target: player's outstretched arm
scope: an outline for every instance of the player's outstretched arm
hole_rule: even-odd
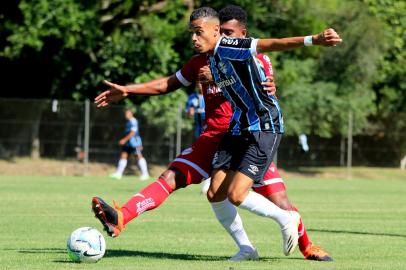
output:
[[[109,89],[100,94],[95,98],[95,102],[97,105],[97,107],[104,107],[117,102],[125,98],[130,94],[137,95],[160,95],[168,93],[176,90],[183,86],[176,77],[176,75],[170,76],[154,80],[144,83],[125,85],[120,85],[107,81],[103,82],[110,87]]]
[[[277,39],[259,39],[257,45],[257,52],[282,51],[291,49],[300,48],[304,46],[316,45],[325,46],[335,46],[343,41],[333,28],[329,28],[320,33],[316,35],[309,36],[303,37],[293,37]]]

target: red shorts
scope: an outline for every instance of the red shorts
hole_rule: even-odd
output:
[[[182,173],[186,177],[187,185],[194,184],[199,184],[204,180],[210,177],[212,169],[212,159],[220,144],[221,140],[225,133],[212,132],[205,132],[198,137],[191,147],[184,150],[169,166],[175,168]],[[276,166],[272,163],[269,168],[264,177],[263,184],[254,184],[252,189],[256,192],[266,197],[276,192],[282,191],[286,190],[284,183],[277,170]]]
[[[268,170],[265,174],[264,179],[262,184],[256,184],[254,183],[252,187],[254,191],[266,197],[274,193],[287,190],[286,189],[286,188],[283,180],[279,174],[277,169],[274,163],[272,162],[268,169]]]
[[[169,167],[174,167],[186,176],[187,184],[197,184],[201,183],[205,179],[209,178],[212,170],[212,160],[214,155],[217,150],[222,138],[225,133],[213,132],[204,132],[198,137],[191,147],[186,149],[171,163]]]

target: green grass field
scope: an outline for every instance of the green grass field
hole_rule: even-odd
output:
[[[361,178],[350,180],[327,179],[318,177],[292,178],[285,179],[291,199],[300,210],[311,239],[331,253],[336,261],[329,263],[305,261],[298,251],[289,257],[282,256],[281,237],[277,225],[271,220],[258,217],[244,211],[240,211],[250,238],[258,249],[262,260],[255,262],[230,263],[226,260],[237,251],[232,241],[217,222],[198,186],[194,186],[176,192],[158,209],[146,213],[128,225],[120,237],[116,239],[106,237],[107,252],[104,258],[96,264],[76,264],[69,261],[65,252],[66,239],[74,229],[84,226],[91,226],[102,229],[90,210],[91,196],[98,195],[109,201],[115,199],[123,203],[146,183],[136,181],[128,177],[118,182],[100,177],[56,177],[0,176],[0,269],[217,269],[383,269],[406,269],[406,173],[398,171],[394,174],[386,173],[383,178],[376,177],[372,180]]]

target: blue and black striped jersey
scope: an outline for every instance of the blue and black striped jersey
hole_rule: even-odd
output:
[[[222,37],[217,44],[213,55],[209,57],[210,67],[215,81],[218,87],[220,87],[225,96],[231,103],[233,111],[233,115],[229,127],[229,131],[236,135],[240,134],[243,131],[255,132],[256,131],[269,131],[275,133],[284,133],[282,112],[276,98],[267,94],[260,83],[264,81],[264,75],[255,58],[257,40],[249,38],[236,38]]]

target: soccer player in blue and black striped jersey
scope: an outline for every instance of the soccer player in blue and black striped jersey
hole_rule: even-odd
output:
[[[283,247],[285,255],[291,254],[298,243],[298,228],[300,217],[296,212],[283,210],[260,195],[249,191],[253,183],[261,183],[264,175],[271,163],[280,141],[283,131],[283,123],[282,112],[276,99],[262,91],[262,85],[263,77],[255,62],[254,56],[259,52],[278,51],[302,47],[306,45],[317,45],[332,46],[341,42],[340,37],[333,29],[329,29],[317,35],[311,36],[274,39],[229,38],[220,36],[219,18],[216,11],[207,7],[196,9],[191,15],[189,25],[194,47],[199,53],[208,53],[210,67],[214,80],[232,106],[233,114],[228,131],[214,157],[212,179],[210,190],[228,189],[228,199],[235,205],[259,215],[272,218],[280,225],[284,242]]]

